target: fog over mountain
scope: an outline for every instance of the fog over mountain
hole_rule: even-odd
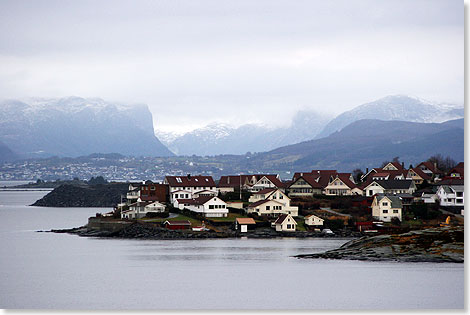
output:
[[[77,97],[66,97],[68,98],[52,99],[36,98],[24,100],[8,100],[0,103],[0,140],[10,149],[23,158],[45,157],[53,155],[73,157],[95,153],[120,153],[126,155],[136,155],[169,156],[173,155],[154,135],[152,116],[147,105],[127,105],[110,103],[98,98],[88,99]]]
[[[312,111],[299,111],[293,118],[288,127],[276,127],[263,124],[264,125],[247,124],[237,127],[221,123],[213,123],[206,126],[181,135],[157,130],[156,135],[173,153],[180,155],[206,155],[229,154],[244,154],[247,152],[258,152],[267,151],[280,146],[291,144],[314,138],[331,117]]]
[[[315,138],[322,138],[340,130],[351,123],[358,120],[365,119],[395,120],[415,122],[437,123],[464,117],[464,107],[460,105],[450,104],[439,104],[408,96],[402,95],[391,95],[372,102],[361,105],[351,110],[345,112],[339,115],[328,123]]]
[[[234,127],[221,123],[213,123],[186,133],[179,134],[157,130],[156,135],[174,153],[180,155],[194,155],[241,154],[248,152],[259,152],[268,151],[283,146],[309,140],[323,138],[358,120],[365,119],[391,120],[417,122],[441,122],[464,117],[464,108],[458,105],[448,104],[437,104],[404,95],[394,95],[385,97],[375,101],[361,105],[334,118],[319,114],[314,111],[299,111],[294,117],[289,127],[282,127],[276,128],[271,126],[250,124]]]

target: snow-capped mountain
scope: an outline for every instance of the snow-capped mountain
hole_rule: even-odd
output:
[[[365,119],[396,120],[414,122],[438,123],[454,119],[464,118],[464,110],[463,106],[448,104],[443,104],[433,103],[422,99],[401,95],[394,95],[385,97],[375,101],[361,105],[349,111],[342,113],[328,123],[316,138],[322,138],[340,130],[351,123],[358,120]]]
[[[234,127],[227,124],[219,123],[212,123],[206,126],[181,135],[157,130],[156,135],[174,153],[180,155],[193,155],[244,154],[247,152],[256,152],[267,151],[280,146],[291,144],[307,140],[313,139],[316,135],[328,121],[329,117],[317,113],[312,111],[301,111],[295,115],[289,127],[272,128],[265,125],[246,124],[238,127]]]
[[[8,100],[0,103],[0,140],[22,157],[40,157],[54,155],[74,157],[94,153],[119,153],[127,155],[141,155],[164,156],[174,155],[154,136],[152,117],[147,105],[130,105],[110,103],[98,98],[85,99],[78,97],[68,97],[66,98],[54,99],[34,98],[22,100]]]

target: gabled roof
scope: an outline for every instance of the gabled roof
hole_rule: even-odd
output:
[[[285,184],[283,182],[278,179],[277,175],[272,175],[273,174],[269,175],[264,175],[265,179],[266,178],[273,183],[276,187],[280,188],[284,188],[285,186]],[[258,180],[258,181],[262,179],[262,177]]]
[[[197,198],[187,199],[177,199],[178,203],[194,205],[203,205],[209,201],[213,198],[218,198],[214,196],[201,196]]]
[[[336,170],[312,170],[311,174],[314,176],[318,177],[316,179],[319,184],[321,188],[325,188],[329,184],[331,176],[332,176],[338,173],[337,172]]]
[[[399,180],[389,179],[387,180],[373,180],[366,186],[364,188],[368,186],[374,182],[376,183],[385,189],[408,189],[412,186],[413,182],[412,180]]]
[[[413,168],[409,170],[408,171],[408,172],[411,171],[415,172],[418,176],[419,175],[422,179],[426,180],[430,180],[433,178],[428,174],[427,174],[420,169],[421,168],[415,167],[417,168]]]
[[[241,185],[249,184],[250,178],[255,177],[257,181],[267,174],[254,174],[252,175],[233,175],[221,176],[218,185],[219,188],[227,187],[231,187],[235,188],[240,187],[240,179],[241,181]]]
[[[293,177],[293,180],[289,183],[287,187],[289,187],[296,183],[301,177],[305,182],[307,182],[312,188],[316,188],[320,189],[323,188],[317,180],[320,176],[316,174],[315,175],[310,173],[295,173]]]
[[[383,199],[386,198],[390,200],[392,209],[393,208],[402,208],[402,203],[399,196],[394,195],[380,194],[376,194],[377,202],[379,202]]]
[[[252,218],[236,218],[237,223],[240,224],[245,224],[243,225],[252,224],[256,224],[255,220]]]
[[[249,208],[253,208],[268,202],[274,202],[278,204],[282,204],[281,205],[283,204],[275,200],[269,199],[265,199],[263,200],[257,201],[248,205]]]
[[[398,170],[403,170],[404,168],[401,163],[397,162],[391,162],[387,163],[384,167],[384,168],[390,164],[391,164]]]
[[[460,177],[464,178],[464,162],[461,162],[457,164],[453,169],[449,171],[448,175],[452,174],[453,173],[459,173]]]
[[[281,214],[276,220],[274,223],[277,224],[281,224],[289,217],[291,218],[294,224],[298,224],[297,223],[289,214]]]
[[[215,187],[216,185],[212,177],[213,176],[201,176],[203,175],[193,176],[189,175],[187,176],[166,176],[165,178],[169,185],[169,186],[174,187]]]
[[[312,214],[306,216],[303,218],[307,219],[311,217],[315,217],[319,219],[324,221],[324,219],[316,215]]]
[[[255,194],[267,194],[273,192],[277,190],[276,188],[266,188],[264,189],[263,189],[259,191],[254,193]]]
[[[417,165],[417,169],[418,168],[422,165],[426,167],[428,169],[433,173],[436,174],[442,174],[443,172],[436,167],[435,167],[434,163],[427,161],[425,162],[421,162],[421,163]]]
[[[351,173],[338,173],[335,175],[333,175],[334,179],[338,178],[340,180],[347,186],[351,189],[357,187],[355,183],[353,183],[350,179]]]

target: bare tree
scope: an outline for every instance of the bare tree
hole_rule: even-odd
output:
[[[449,156],[445,157],[444,158],[441,154],[437,154],[432,156],[426,161],[431,163],[436,164],[437,168],[442,171],[447,172],[449,171],[456,166],[457,163],[450,157]]]

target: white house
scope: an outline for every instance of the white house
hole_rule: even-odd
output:
[[[247,207],[247,213],[256,213],[260,215],[272,215],[276,216],[280,214],[290,214],[293,216],[298,216],[298,207],[292,206],[290,204],[290,199],[282,190],[273,188],[268,188],[254,193],[248,201],[252,203]]]
[[[249,189],[251,193],[252,192],[256,192],[269,188],[276,188],[284,190],[285,186],[280,179],[279,175],[264,175]]]
[[[276,231],[287,232],[292,232],[296,231],[297,222],[295,221],[291,215],[287,214],[283,214],[278,217],[274,223],[274,224]]]
[[[365,195],[370,197],[376,194],[404,194],[402,193],[413,194],[416,190],[416,186],[413,180],[400,180],[391,179],[387,180],[374,180],[368,185],[363,189]]]
[[[212,195],[216,196],[218,193],[215,183],[211,176],[192,176],[189,174],[186,176],[166,176],[163,184],[168,184],[169,188],[170,202],[175,205],[175,201],[178,199],[190,199],[197,198],[199,193],[206,195]]]
[[[398,196],[382,194],[375,195],[371,206],[372,208],[372,216],[376,219],[386,222],[391,222],[392,218],[397,217],[401,222],[402,218],[402,208],[403,208],[401,200]]]
[[[362,195],[362,190],[356,186],[350,173],[338,173],[333,176],[329,184],[325,188],[325,195]]]
[[[177,205],[180,210],[185,208],[189,210],[203,215],[206,217],[228,217],[228,212],[227,205],[224,201],[217,197],[213,196],[201,196],[201,197],[190,199],[177,199],[175,204]]]
[[[436,194],[441,206],[457,206],[464,207],[464,185],[441,185],[438,189]]]
[[[305,218],[305,224],[308,226],[323,226],[324,221],[325,220],[321,218],[312,214],[311,215],[307,215]]]
[[[121,211],[121,218],[130,219],[141,218],[145,217],[148,213],[153,212],[159,213],[163,212],[167,209],[165,205],[158,202],[152,202],[154,203],[146,202],[136,202],[129,205],[129,209]]]

